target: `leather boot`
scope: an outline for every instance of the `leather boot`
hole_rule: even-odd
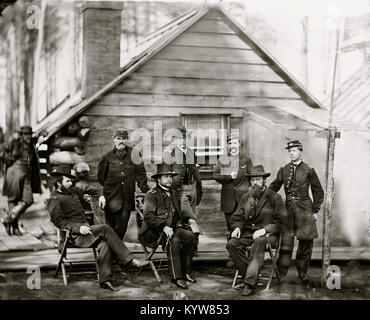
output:
[[[22,235],[22,233],[19,229],[19,225],[18,222],[19,218],[25,211],[28,207],[29,205],[26,203],[22,201],[21,201],[10,211],[11,219],[11,224],[13,231],[13,235],[20,236]]]
[[[3,219],[3,218],[0,220],[2,224],[3,224],[6,231],[9,236],[12,236],[12,227],[10,215],[8,212],[8,216]]]

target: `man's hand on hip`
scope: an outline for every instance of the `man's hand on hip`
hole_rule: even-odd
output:
[[[80,233],[83,235],[92,234],[91,229],[89,226],[81,226],[80,229]]]
[[[104,209],[106,205],[106,200],[104,196],[100,196],[99,199],[99,207],[102,209]]]
[[[255,240],[260,237],[265,235],[266,234],[266,230],[264,229],[260,229],[256,231],[253,234],[253,240]]]
[[[235,228],[233,232],[231,234],[231,238],[240,238],[241,234],[241,231],[239,227],[238,227],[236,228]]]

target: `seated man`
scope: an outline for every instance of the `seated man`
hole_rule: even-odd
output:
[[[55,185],[56,190],[53,190],[47,203],[47,209],[50,215],[51,220],[57,228],[70,230],[74,244],[78,247],[90,247],[100,242],[101,249],[99,253],[99,259],[100,287],[114,291],[119,290],[112,285],[112,263],[114,254],[117,258],[120,265],[131,265],[140,268],[149,263],[135,259],[123,242],[118,237],[112,228],[105,224],[90,226],[87,221],[80,201],[83,197],[85,193],[95,196],[99,196],[98,190],[91,186],[84,190],[72,186],[72,179],[77,178],[72,175],[69,166],[61,165],[54,170],[50,175],[56,178]],[[99,201],[101,206],[104,207],[104,199],[100,196]]]
[[[256,284],[259,272],[263,265],[266,245],[266,239],[265,235],[268,233],[273,235],[279,233],[286,219],[286,213],[284,204],[280,195],[266,187],[266,179],[271,173],[265,173],[262,165],[251,166],[250,174],[246,174],[250,179],[252,187],[251,191],[244,195],[241,199],[237,209],[231,217],[231,227],[232,231],[231,238],[228,242],[226,247],[241,276],[243,276],[245,283],[242,295],[247,296],[253,294],[253,289]],[[277,239],[276,235],[270,237],[272,244],[276,243]],[[247,247],[251,247],[251,251],[248,258],[246,254]]]
[[[148,246],[157,242],[162,232],[164,233],[162,247],[166,249],[171,280],[179,287],[183,289],[188,289],[186,281],[193,283],[197,282],[190,276],[194,249],[196,242],[196,236],[192,231],[182,228],[181,223],[188,221],[190,224],[195,223],[196,216],[191,209],[181,211],[179,198],[171,191],[172,177],[177,174],[172,171],[172,166],[165,164],[158,164],[157,173],[151,177],[157,181],[157,186],[149,191],[145,197],[143,210],[144,218],[144,223],[139,233],[139,238],[142,243]]]

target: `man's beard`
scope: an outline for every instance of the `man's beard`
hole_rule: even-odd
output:
[[[67,188],[62,185],[60,188],[60,191],[65,194],[71,194],[71,188]]]
[[[265,186],[263,185],[261,188],[259,185],[255,184],[254,186],[253,184],[251,191],[252,195],[255,199],[259,199],[264,191]]]

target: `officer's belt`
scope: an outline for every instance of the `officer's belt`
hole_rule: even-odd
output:
[[[305,197],[291,196],[287,196],[286,199],[286,201],[292,201],[303,200],[307,200],[311,199],[309,197]]]

